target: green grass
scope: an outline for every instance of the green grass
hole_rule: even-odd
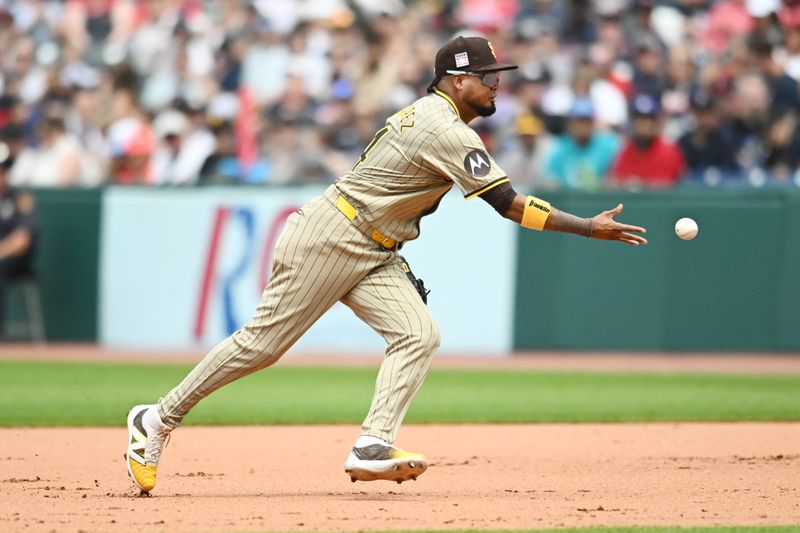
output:
[[[800,376],[711,375],[465,370],[432,370],[405,421],[413,423],[479,423],[699,421],[800,421]],[[29,426],[122,425],[128,408],[137,403],[152,403],[178,383],[192,367],[186,365],[0,361],[0,426]],[[314,368],[277,366],[257,373],[222,388],[200,403],[186,419],[186,424],[253,424],[360,423],[370,403],[377,368]]]

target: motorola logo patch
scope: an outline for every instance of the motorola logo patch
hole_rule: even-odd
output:
[[[476,177],[482,177],[487,175],[490,170],[490,164],[488,155],[484,152],[476,149],[467,154],[464,161],[464,167],[467,172]]]

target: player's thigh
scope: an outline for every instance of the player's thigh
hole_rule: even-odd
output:
[[[439,329],[433,316],[403,269],[399,256],[395,255],[391,261],[373,270],[348,292],[341,301],[353,310],[358,317],[362,319],[390,343],[399,339],[435,346],[439,345]]]
[[[363,237],[341,213],[327,205],[321,199],[305,206],[302,211],[291,215],[277,243],[270,277],[261,299],[255,318],[255,322],[270,322],[279,314],[285,318],[301,313],[293,318],[312,321],[337,301],[373,269],[385,261],[385,253],[369,250],[375,247]]]

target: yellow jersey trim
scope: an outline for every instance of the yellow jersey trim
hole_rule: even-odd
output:
[[[466,195],[464,199],[469,199],[473,198],[490,190],[502,184],[510,181],[508,177],[504,177],[498,179],[479,189],[473,192]]]
[[[446,100],[453,108],[457,115],[459,119],[461,119],[459,110],[451,98],[451,97],[446,94],[438,89],[434,88],[434,93],[440,96]]]

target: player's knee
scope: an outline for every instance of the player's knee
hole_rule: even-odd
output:
[[[242,327],[233,333],[231,337],[240,350],[251,350],[255,347],[257,339],[257,328],[256,328],[248,324]]]
[[[431,353],[435,352],[441,344],[441,336],[439,328],[435,321],[429,320],[423,324],[423,326],[419,332],[418,341],[424,351]]]
[[[253,365],[262,366],[272,358],[258,357],[266,355],[261,342],[262,338],[259,334],[261,330],[250,325],[245,325],[234,333],[231,338],[241,356],[240,359],[244,362],[252,361]],[[270,354],[279,356],[283,353],[273,349]],[[274,360],[266,365],[272,364]]]

